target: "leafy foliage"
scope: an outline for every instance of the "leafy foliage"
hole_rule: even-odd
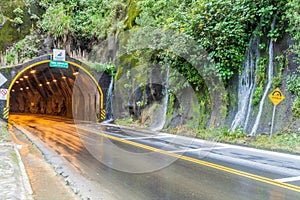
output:
[[[292,108],[293,112],[293,116],[299,118],[300,118],[300,76],[296,73],[295,73],[292,75],[287,77],[287,89],[296,96],[295,100],[294,100]]]
[[[190,36],[204,48],[215,61],[220,76],[225,80],[230,79],[234,72],[238,70],[244,58],[244,53],[248,45],[251,34],[255,31],[259,34],[263,35],[264,34],[275,40],[280,36],[280,28],[269,32],[270,23],[274,17],[281,17],[279,13],[286,8],[284,6],[284,1],[257,1],[237,0],[233,1],[229,0],[220,1],[216,0],[202,0],[183,4],[174,12],[174,16],[166,19],[166,27],[182,32]]]
[[[299,64],[300,62],[300,5],[298,0],[289,0],[288,4],[287,5],[288,8],[286,12],[286,16],[289,21],[289,26],[287,30],[293,37],[295,43],[293,47],[293,51],[298,55],[298,59],[297,60]]]
[[[63,39],[67,36],[74,37],[80,39],[93,39],[98,40],[103,39],[107,36],[114,31],[116,31],[116,27],[121,23],[124,17],[126,4],[124,0],[80,0],[62,1],[42,0],[40,4],[42,6],[46,9],[46,11],[39,25],[43,30],[52,35],[56,39]]]
[[[42,40],[40,36],[40,34],[36,33],[34,34],[28,35],[23,39],[17,42],[13,47],[8,50],[7,49],[6,60],[7,64],[14,64],[15,62],[19,63],[23,63],[26,59],[30,59],[37,55],[39,50],[43,47],[40,47],[43,45]]]
[[[255,92],[254,92],[252,104],[254,105],[258,105],[260,101],[264,91],[264,86],[266,82],[266,65],[268,61],[265,57],[261,57],[263,58],[260,58],[258,64],[258,68],[256,70],[256,77],[257,75],[256,81],[257,87],[255,88]]]
[[[277,76],[274,76],[272,80],[272,88],[275,89],[276,87],[280,87],[282,85],[283,73],[284,68],[288,65],[288,61],[287,57],[283,54],[284,55],[279,55],[275,57],[275,66],[276,66],[278,71]]]
[[[172,0],[168,1],[162,0],[131,0],[129,1],[121,0],[41,0],[40,5],[46,10],[38,26],[56,39],[65,42],[72,39],[90,41],[90,42],[102,40],[106,38],[112,33],[119,32],[125,29],[133,29],[136,27],[151,27],[168,29],[185,35],[189,38],[197,42],[201,49],[206,50],[210,57],[214,59],[216,69],[221,77],[225,80],[230,79],[235,72],[238,71],[244,58],[244,53],[246,49],[252,33],[255,32],[260,35],[264,34],[275,40],[280,37],[281,29],[277,28],[273,31],[269,31],[269,27],[273,18],[277,16],[278,21],[282,22],[281,18],[285,12],[286,0],[225,0],[221,1],[217,0]],[[182,71],[186,71],[188,64],[183,64],[182,59],[172,59],[172,66]],[[188,74],[189,79],[198,77],[193,70],[188,70]],[[171,57],[167,54],[161,54],[162,57]],[[279,22],[278,27],[282,27]]]
[[[287,87],[288,85],[287,89],[294,94],[299,95],[300,97],[300,77],[295,73],[292,75],[287,77]]]
[[[98,72],[105,72],[111,76],[114,76],[115,74],[115,72],[116,68],[114,64],[104,63],[106,64],[98,63],[94,63],[86,62],[84,63],[90,67],[90,68],[94,69]]]
[[[298,153],[300,152],[299,143],[300,145],[300,135],[299,130],[298,132],[294,132],[289,134],[279,133],[273,136],[271,142],[268,135],[260,135],[256,136],[255,140],[249,142],[249,145],[252,146],[259,148],[274,150],[291,152]]]
[[[29,34],[32,26],[34,26],[40,15],[40,10],[37,9],[38,5],[35,0],[15,0],[13,1],[0,1],[0,51],[5,52],[13,43],[23,39],[27,35]],[[32,16],[36,16],[33,19]]]
[[[292,35],[294,40],[293,51],[298,56],[296,60],[299,64],[300,62],[300,6],[299,1],[295,0],[290,0],[288,4],[287,3],[288,8],[286,14],[289,21],[289,26],[287,31]],[[288,90],[291,92],[296,95],[296,97],[293,103],[292,107],[294,116],[300,118],[300,79],[299,74],[300,73],[295,73],[287,78],[287,82]],[[298,67],[298,72],[299,72],[299,68]]]

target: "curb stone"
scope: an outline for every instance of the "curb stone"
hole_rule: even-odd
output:
[[[33,192],[31,187],[30,182],[28,177],[18,149],[22,148],[22,145],[18,145],[12,140],[10,134],[3,140],[0,139],[0,200],[12,199],[29,200],[33,200]],[[2,128],[7,126],[7,123],[1,120],[0,121],[0,127]],[[2,135],[7,134],[2,132]]]

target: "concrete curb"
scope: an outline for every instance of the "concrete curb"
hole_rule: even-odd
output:
[[[27,174],[26,171],[25,167],[20,154],[18,149],[18,145],[14,145],[14,149],[18,159],[18,162],[21,173],[21,178],[24,186],[25,194],[27,194],[27,196],[28,200],[33,200],[33,196],[32,198],[33,193],[29,179]]]
[[[32,190],[28,175],[26,172],[26,170],[20,154],[19,149],[23,148],[22,147],[22,145],[17,144],[17,142],[15,136],[10,133],[8,133],[10,138],[10,142],[0,143],[0,147],[3,146],[10,146],[13,150],[16,155],[17,159],[17,163],[19,171],[20,183],[22,185],[20,189],[22,194],[23,192],[26,196],[26,200],[33,200],[32,194],[33,196],[33,190]],[[0,126],[2,127],[6,126],[7,128],[7,122],[0,120]]]

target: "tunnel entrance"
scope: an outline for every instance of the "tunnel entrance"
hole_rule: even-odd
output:
[[[103,95],[102,90],[98,83],[90,73],[84,68],[78,64],[67,60],[68,66],[67,68],[62,68],[50,67],[50,60],[46,60],[44,61],[38,62],[24,68],[15,76],[8,89],[7,107],[9,106],[10,113],[39,114],[44,114],[57,116],[61,116],[74,119],[92,121],[97,121],[101,120],[101,111],[103,114]]]

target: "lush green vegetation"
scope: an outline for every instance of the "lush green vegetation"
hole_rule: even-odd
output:
[[[237,0],[233,2],[231,0],[217,1],[219,0],[185,1],[175,0],[166,2],[162,0],[155,3],[150,0],[141,0],[139,3],[141,9],[141,13],[137,18],[136,23],[141,26],[151,25],[156,27],[170,29],[185,35],[189,38],[197,42],[199,46],[205,49],[214,60],[216,64],[220,76],[225,80],[229,79],[240,67],[244,57],[244,52],[254,31],[260,36],[265,35],[276,40],[282,31],[279,27],[270,32],[270,25],[274,17],[279,22],[278,27],[282,26],[281,13],[284,13],[286,1],[253,1]],[[172,63],[179,66],[182,63]]]
[[[288,4],[287,17],[290,23],[288,30],[289,33],[293,36],[294,42],[293,48],[292,50],[297,56],[296,61],[299,65],[300,63],[300,5],[298,1],[296,0],[290,0]],[[288,77],[287,80],[288,90],[293,93],[296,97],[294,102],[293,105],[293,113],[294,117],[300,118],[300,68],[299,66],[297,72],[294,72],[294,74]]]
[[[257,86],[255,89],[255,90],[252,103],[254,104],[252,105],[258,105],[262,97],[264,90],[264,85],[266,84],[267,80],[266,68],[267,68],[268,61],[265,57],[261,57],[258,63],[258,67],[256,70],[256,75],[257,77],[256,82]]]
[[[38,3],[45,11],[43,16],[38,25],[44,32],[53,36],[60,45],[70,43],[75,43],[82,48],[91,48],[91,45],[106,39],[109,35],[134,28],[149,27],[172,30],[184,35],[188,38],[195,41],[200,47],[206,51],[216,64],[216,69],[224,80],[230,79],[234,73],[239,70],[244,57],[244,53],[253,32],[260,36],[265,35],[276,40],[280,35],[285,16],[286,5],[287,1],[283,0],[262,0],[258,1],[240,0],[201,0],[195,1],[187,0],[133,0],[129,1],[121,0],[43,0]],[[201,84],[201,79],[196,71],[190,70],[191,66],[184,60],[177,58],[169,59],[172,55],[165,53],[156,58],[152,58],[160,61],[167,62],[180,71],[185,72],[189,80],[197,85]],[[20,8],[16,8],[13,12],[15,16],[15,21],[20,24],[23,19],[24,10]],[[270,32],[270,25],[274,17],[278,21],[276,29]],[[297,9],[296,0],[290,2],[290,7]],[[290,16],[289,20],[297,22],[294,16]],[[144,54],[141,59],[147,59],[150,57]],[[300,32],[293,29],[289,31],[296,33]]]
[[[75,38],[78,41],[83,40],[98,41],[105,38],[112,33],[117,31],[122,28],[122,24],[125,17],[126,1],[124,0],[50,0],[41,0],[40,5],[46,10],[42,20],[39,23],[39,27],[47,33],[52,35],[56,40],[60,40],[63,44]]]
[[[14,64],[15,62],[19,63],[23,63],[26,59],[29,59],[35,57],[43,45],[43,40],[39,32],[32,30],[32,34],[25,36],[25,38],[15,43],[15,45],[7,50],[6,53],[6,63],[9,65]]]
[[[13,1],[0,1],[0,27],[1,25],[0,32],[0,52],[4,52],[8,47],[12,45],[13,42],[16,42],[24,38],[30,31],[31,27],[35,24],[36,20],[38,20],[40,13],[37,8],[38,6],[36,1],[20,0]]]
[[[106,38],[111,34],[120,32],[130,29],[135,29],[143,27],[152,27],[162,29],[166,29],[186,35],[186,37],[197,42],[199,46],[207,51],[211,58],[213,58],[220,76],[225,80],[231,78],[233,74],[239,70],[250,38],[254,31],[258,36],[266,35],[275,40],[280,37],[287,1],[283,0],[264,0],[260,1],[238,0],[226,0],[222,1],[216,0],[202,0],[197,1],[175,0],[168,1],[162,0],[133,0],[129,1],[119,0],[71,0],[57,1],[43,0],[39,3],[45,10],[42,20],[39,23],[39,27],[47,33],[51,35],[63,44],[72,42],[81,43],[87,46],[89,40],[92,45],[96,41],[100,41]],[[196,84],[201,84],[198,73],[192,70],[189,64],[185,63],[182,59],[172,58],[171,65],[181,71],[185,71],[190,81]],[[276,30],[270,31],[270,24],[274,17],[278,21]],[[170,65],[170,59],[163,59],[166,57],[170,58],[170,54],[160,54],[159,61],[163,61],[168,60]],[[145,55],[141,59],[147,59],[150,57]]]
[[[292,108],[293,112],[293,116],[297,118],[300,118],[300,78],[299,73],[295,73],[292,75],[287,77],[287,88],[291,93],[295,95],[295,100],[294,100]],[[298,70],[299,72],[299,68],[300,68],[299,66]]]
[[[295,43],[293,47],[293,51],[298,55],[298,61],[300,64],[300,6],[299,1],[295,0],[289,0],[289,2],[287,5],[288,8],[286,14],[287,18],[289,21],[289,26],[287,31],[292,35]]]
[[[237,144],[241,145],[250,146],[263,149],[267,149],[277,151],[300,153],[300,131],[288,134],[286,133],[280,133],[273,135],[272,139],[267,135],[258,135],[254,137],[247,137],[243,129],[239,128],[235,131],[228,131],[228,129],[213,129],[199,130],[196,136],[202,139],[218,142],[221,142]]]

